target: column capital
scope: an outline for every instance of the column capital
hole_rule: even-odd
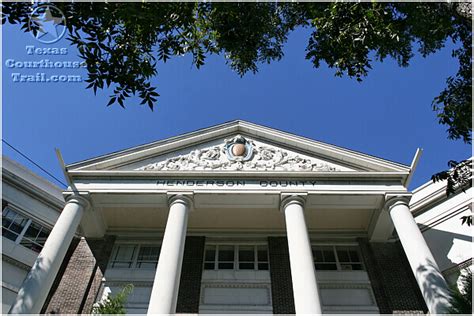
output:
[[[284,212],[286,207],[289,205],[293,204],[297,204],[303,207],[305,206],[307,193],[289,193],[287,194],[281,194],[280,211]]]
[[[66,204],[69,203],[73,203],[77,204],[81,206],[86,210],[91,207],[91,202],[88,193],[84,194],[80,193],[74,193],[65,197]]]
[[[400,194],[386,194],[385,197],[385,203],[384,207],[389,213],[393,207],[393,206],[403,204],[401,205],[405,205],[408,207],[410,199],[411,201],[412,194],[410,193],[404,193]]]
[[[169,192],[168,197],[168,204],[170,208],[173,204],[178,203],[185,204],[191,210],[195,209],[194,208],[194,203],[193,194],[191,193],[176,193],[170,194]]]

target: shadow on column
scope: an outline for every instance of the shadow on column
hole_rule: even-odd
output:
[[[444,289],[446,289],[446,282],[443,277],[443,276],[436,272],[438,268],[436,264],[429,259],[428,264],[418,267],[416,271],[418,277],[425,279],[422,286],[423,296],[431,302],[442,301],[449,301],[449,295]],[[447,304],[444,308],[448,308]]]

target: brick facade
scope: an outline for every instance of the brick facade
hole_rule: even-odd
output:
[[[83,306],[80,310],[81,313],[91,313],[93,305],[96,300],[100,290],[101,283],[111,255],[115,241],[116,237],[114,236],[109,236],[105,235],[103,239],[93,239],[87,240],[88,245],[94,255],[96,262],[96,270],[94,276],[89,284],[89,288],[87,296],[83,302]]]
[[[57,276],[41,313],[58,313],[85,314],[90,313],[99,292],[101,283],[115,240],[115,236],[107,236],[103,239],[91,240],[77,239],[73,241]],[[366,239],[359,239],[360,250],[369,276],[380,313],[426,313],[427,308],[400,243],[371,243]],[[177,306],[177,313],[198,313],[199,309],[202,271],[204,257],[205,237],[201,236],[188,236],[186,239]],[[268,237],[273,314],[293,314],[295,313],[287,237]]]
[[[407,259],[399,242],[389,243],[371,243],[366,239],[359,239],[359,244],[367,271],[369,276],[380,313],[423,313],[427,312],[427,308],[421,293],[411,270]]]
[[[75,251],[77,247],[80,240],[79,238],[75,238],[71,241],[71,245],[70,245],[63,261],[53,283],[44,304],[41,311],[41,314],[47,313],[59,313],[56,308],[48,308],[53,297],[59,285],[62,281],[63,276],[67,267],[69,263],[69,260]]]
[[[83,313],[87,314],[91,313],[92,306],[100,289],[100,284],[112,250],[115,236],[107,236],[103,239],[93,240],[87,240],[82,238],[73,242],[63,262],[60,272],[56,278],[42,311],[44,313],[79,314]]]
[[[201,236],[190,236],[186,237],[183,261],[178,295],[177,308],[176,313],[199,313],[199,305],[200,295],[203,264],[205,241],[205,237]]]
[[[292,280],[291,276],[289,254],[287,238],[285,237],[268,237],[268,243],[270,267],[273,311],[274,314],[295,314],[295,309],[293,295]]]

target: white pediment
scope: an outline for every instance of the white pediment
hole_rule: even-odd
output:
[[[310,171],[334,172],[341,171],[355,171],[355,170],[342,165],[326,161],[313,156],[286,149],[258,140],[239,134],[228,137],[215,140],[209,143],[203,144],[164,155],[151,158],[127,166],[123,166],[118,170],[155,171],[192,171],[207,170],[230,171],[295,171],[299,172]]]
[[[149,171],[159,172],[188,171],[192,173],[201,171],[206,173],[214,171],[223,172],[253,171],[262,172],[332,172],[336,173],[341,172],[401,172],[405,178],[411,170],[408,166],[336,146],[302,137],[259,125],[243,121],[234,121],[147,144],[68,165],[68,172],[95,172],[120,171],[145,173]]]

